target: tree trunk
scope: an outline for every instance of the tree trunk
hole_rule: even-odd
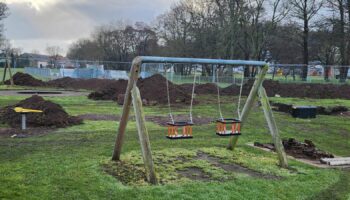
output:
[[[345,26],[345,18],[344,5],[340,4],[339,6],[340,22],[340,35],[341,41],[340,46],[341,64],[344,65],[342,66],[347,65],[346,47]],[[340,68],[340,82],[345,82],[346,80],[348,71],[347,68]]]
[[[302,75],[301,77],[302,81],[306,81],[307,79],[308,72],[309,54],[308,47],[309,29],[309,24],[308,17],[306,12],[304,12],[304,23],[303,40],[303,62],[305,66],[303,66],[302,71]]]

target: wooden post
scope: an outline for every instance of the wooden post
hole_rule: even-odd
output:
[[[274,117],[268,98],[264,87],[260,87],[259,94],[263,109],[266,120],[272,136],[276,151],[277,152],[280,166],[284,168],[288,168],[288,164],[287,157],[285,152],[284,147],[280,138],[279,131],[276,123]]]
[[[118,130],[117,139],[116,137],[115,145],[112,157],[112,160],[117,161],[119,161],[123,143],[126,128],[129,116],[131,103],[132,99],[131,94],[131,90],[133,89],[134,83],[136,83],[138,79],[139,74],[141,67],[141,59],[137,57],[133,61],[131,69],[128,83],[124,99],[123,110]]]
[[[241,124],[241,128],[244,124],[244,123],[248,116],[250,111],[254,104],[258,96],[259,89],[262,84],[268,70],[269,66],[268,65],[264,65],[266,66],[263,66],[254,83],[246,102],[242,111],[241,118],[240,117]],[[231,137],[227,148],[231,150],[234,150],[238,140],[238,137]]]
[[[11,66],[9,62],[7,61],[6,61],[9,74],[10,78],[10,83],[12,87],[14,84],[13,78],[12,75]]]
[[[142,155],[145,167],[146,175],[148,181],[152,184],[157,184],[157,180],[153,162],[151,148],[148,133],[146,126],[145,119],[142,106],[142,101],[140,93],[138,88],[136,85],[136,81],[131,92],[132,94],[132,99],[134,110],[137,126],[139,138],[139,140],[141,147]]]
[[[2,84],[5,84],[5,82],[7,71],[7,59],[4,66],[3,79],[2,80]]]

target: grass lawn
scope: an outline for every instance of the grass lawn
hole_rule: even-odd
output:
[[[259,150],[246,145],[255,141],[264,142],[271,141],[261,108],[255,107],[252,112],[240,138],[237,150],[233,152],[228,151],[224,148],[229,139],[217,137],[214,132],[215,124],[194,127],[194,139],[190,140],[173,141],[165,139],[165,128],[150,122],[147,125],[154,154],[164,160],[174,158],[178,155],[191,156],[200,150],[230,162],[234,162],[266,174],[278,175],[282,179],[263,179],[230,172],[223,172],[205,162],[197,163],[217,177],[216,181],[209,182],[193,181],[184,179],[180,181],[170,181],[165,184],[157,186],[152,186],[145,184],[141,186],[123,184],[115,178],[105,173],[102,166],[111,164],[110,160],[114,144],[118,122],[108,121],[87,121],[82,125],[57,130],[47,135],[18,139],[0,137],[0,199],[182,199],[350,199],[350,173],[335,169],[320,169],[289,159],[293,171],[283,170],[277,167],[278,162],[275,154]],[[274,113],[283,138],[293,137],[299,140],[310,139],[321,149],[340,156],[350,156],[350,118],[334,116],[318,116],[317,119],[307,120],[294,119],[283,113]],[[63,106],[71,115],[90,114],[112,114],[121,115],[121,107],[110,101],[92,101],[82,97],[63,97],[47,98]],[[123,151],[123,159],[140,163],[140,150],[135,123],[131,121],[128,126]],[[280,98],[274,98],[271,100],[291,103],[312,104],[327,106],[338,104],[350,107],[350,100],[323,100]],[[194,115],[217,118],[217,106],[214,99],[209,96],[201,96],[207,103],[194,106]],[[145,115],[167,115],[167,106],[145,107]],[[0,106],[10,105],[25,97],[0,96]],[[224,115],[229,117],[233,106],[229,98],[225,97],[223,105]],[[174,173],[157,164],[156,168],[160,175],[173,177]],[[185,113],[189,111],[186,106],[179,108],[173,108],[175,113]],[[175,167],[183,167],[181,162],[177,162]]]

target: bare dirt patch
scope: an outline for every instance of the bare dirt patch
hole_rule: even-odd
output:
[[[304,142],[300,142],[292,138],[288,139],[284,139],[282,142],[284,147],[287,154],[295,158],[300,159],[305,159],[314,161],[316,160],[320,160],[320,158],[334,158],[334,155],[331,154],[318,149],[314,144],[313,142],[309,140],[305,140]],[[255,146],[264,148],[275,151],[275,149],[274,144],[270,143],[266,144],[258,143],[260,142],[255,142],[254,145]]]
[[[177,170],[177,173],[181,175],[179,176],[185,177],[191,180],[207,182],[205,181],[211,181],[211,179],[210,175],[206,174],[203,169],[196,167],[189,167],[182,170]]]
[[[0,137],[7,137],[20,138],[33,137],[31,136],[45,135],[55,130],[56,129],[50,128],[29,128],[25,130],[23,130],[16,128],[0,128]]]
[[[170,119],[168,116],[146,116],[146,120],[157,124],[162,126],[166,126]],[[204,125],[209,124],[214,120],[211,118],[205,117],[201,117],[195,116],[193,118],[193,123],[196,125]],[[176,115],[175,117],[175,121],[189,121],[189,116],[187,115]]]
[[[344,115],[344,112],[346,116],[349,109],[348,108],[344,106],[340,106],[328,107],[317,106],[316,111],[317,114],[320,115]],[[276,103],[272,102],[273,110],[280,112],[288,113],[292,113],[293,107],[293,105],[289,104],[280,103]]]
[[[106,114],[83,114],[76,117],[83,119],[83,120],[100,121],[118,121],[120,120],[120,116],[116,115]],[[146,121],[149,121],[157,124],[165,127],[170,120],[171,119],[167,116],[145,116]],[[205,117],[193,116],[193,121],[195,125],[205,125],[209,124],[214,120],[211,118]],[[177,120],[175,121],[189,121],[189,116],[187,115],[176,115],[175,119]],[[132,120],[136,119],[132,116],[128,118],[130,119],[128,120]]]
[[[0,90],[0,96],[29,96],[36,95],[46,97],[57,97],[76,96],[85,96],[89,93],[85,92],[69,91],[63,91],[61,90],[57,91],[35,90]]]
[[[79,118],[83,119],[83,120],[100,121],[118,121],[120,120],[120,116],[108,114],[85,114],[77,116]]]
[[[269,179],[281,179],[281,177],[269,174],[264,174],[260,172],[250,169],[234,163],[226,164],[222,162],[221,161],[220,159],[209,155],[203,152],[198,152],[196,158],[199,159],[205,160],[212,164],[213,165],[221,168],[229,172],[239,173],[248,175],[252,177],[258,178]]]

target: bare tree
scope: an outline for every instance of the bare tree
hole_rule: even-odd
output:
[[[9,9],[5,3],[1,2],[0,3],[0,46],[2,42],[3,44],[5,37],[4,39],[3,33],[4,27],[2,23],[1,24],[2,20],[4,20],[7,16],[8,18],[9,13]]]
[[[51,61],[51,65],[52,64],[54,68],[56,68],[57,62],[57,61],[61,55],[60,55],[62,51],[62,49],[58,46],[47,46],[46,49],[46,51],[50,57]]]
[[[290,2],[293,7],[294,8],[290,11],[292,12],[292,16],[303,22],[302,44],[303,50],[303,62],[306,66],[303,67],[301,76],[302,80],[306,81],[308,72],[308,68],[307,66],[309,63],[309,38],[310,26],[310,22],[317,14],[322,7],[325,1],[321,0],[291,0]]]

